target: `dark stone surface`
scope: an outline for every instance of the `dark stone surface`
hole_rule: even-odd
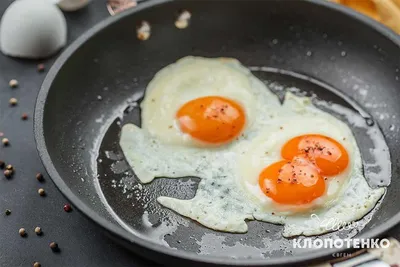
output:
[[[0,54],[0,132],[10,139],[10,147],[0,146],[0,159],[15,166],[16,172],[13,178],[8,180],[0,174],[0,266],[32,266],[34,261],[39,261],[43,267],[50,266],[99,266],[148,266],[153,264],[143,260],[115,244],[102,233],[100,229],[75,210],[69,213],[64,212],[63,207],[67,202],[55,187],[49,177],[45,176],[45,182],[40,183],[35,179],[36,172],[45,172],[37,154],[33,136],[32,115],[37,93],[44,78],[55,57],[44,62],[47,71],[38,74],[37,65],[43,61],[32,61],[18,60],[6,57]],[[86,8],[74,13],[66,13],[69,29],[69,43],[74,40],[82,33],[104,18],[108,16],[104,0],[95,0]],[[9,80],[14,78],[19,81],[20,87],[11,90],[8,85]],[[60,253],[53,253],[48,245],[53,241],[57,242],[60,248]],[[11,97],[16,97],[19,101],[16,107],[10,108],[8,102]],[[0,4],[1,15],[12,0],[3,0]],[[28,236],[22,239],[17,231],[22,227],[27,230]],[[389,235],[400,238],[400,226],[391,231]],[[37,226],[41,226],[43,232],[43,236],[36,236],[33,229]],[[47,193],[46,197],[39,197],[38,188],[44,188]],[[21,116],[25,111],[30,116],[27,121],[21,120]],[[7,208],[13,212],[8,216],[4,215]]]
[[[149,262],[140,259],[132,253],[117,245],[103,234],[102,231],[76,210],[66,213],[63,209],[66,200],[57,189],[46,174],[44,183],[39,183],[35,177],[37,172],[46,173],[37,154],[33,135],[32,114],[37,94],[47,71],[57,56],[43,62],[46,67],[46,71],[42,73],[37,72],[37,65],[43,61],[29,61],[12,59],[0,54],[0,130],[10,141],[10,147],[0,146],[0,159],[15,166],[16,172],[13,178],[8,181],[1,173],[0,178],[0,266],[33,266],[33,261],[39,261],[43,267],[50,266],[99,266],[150,266]],[[109,15],[104,0],[95,0],[86,8],[76,12],[65,13],[68,23],[68,43],[74,40],[85,31]],[[60,248],[60,253],[53,253],[48,245],[53,241],[57,242]],[[9,88],[8,81],[14,78],[18,80],[20,86],[14,89]],[[0,5],[1,16],[12,0],[3,0]],[[18,106],[10,108],[8,102],[11,97],[18,98]],[[26,238],[21,238],[18,231],[21,227],[25,228],[28,234]],[[43,232],[43,236],[37,236],[34,231],[35,226],[40,226]],[[38,188],[44,188],[47,194],[45,198],[38,195]],[[25,111],[29,115],[29,119],[25,122],[20,118]],[[13,212],[8,216],[4,215],[7,208]]]

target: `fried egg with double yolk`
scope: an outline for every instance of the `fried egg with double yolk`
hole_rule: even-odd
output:
[[[373,208],[384,192],[384,188],[371,189],[364,177],[360,152],[354,137],[350,129],[347,125],[331,115],[314,107],[309,98],[298,97],[288,92],[282,106],[286,113],[281,116],[275,125],[268,128],[256,138],[246,144],[242,144],[243,150],[239,159],[239,170],[241,174],[237,180],[238,186],[245,189],[246,198],[251,200],[257,207],[253,214],[254,218],[259,220],[285,224],[283,236],[308,235],[315,235],[330,231],[321,226],[319,221],[333,218],[344,223],[359,220]],[[315,220],[312,214],[316,214],[320,220]]]

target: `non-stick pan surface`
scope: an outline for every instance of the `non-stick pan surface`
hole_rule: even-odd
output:
[[[294,250],[291,241],[281,236],[281,226],[258,222],[249,222],[249,231],[246,235],[215,232],[162,207],[155,202],[156,196],[163,195],[190,198],[194,195],[198,178],[170,179],[159,179],[148,185],[140,185],[125,162],[118,144],[119,129],[123,123],[132,122],[140,125],[140,111],[137,105],[143,95],[146,86],[158,70],[184,56],[191,55],[210,57],[235,57],[247,66],[270,67],[253,73],[267,83],[276,82],[285,87],[295,86],[308,93],[315,92],[319,98],[352,108],[361,109],[369,124],[384,135],[392,156],[392,182],[382,203],[364,229],[357,229],[352,232],[340,232],[341,236],[371,237],[381,235],[400,220],[400,208],[397,203],[400,187],[398,180],[400,147],[398,130],[400,115],[399,73],[400,57],[399,37],[371,20],[346,9],[324,1],[188,1],[180,2],[157,1],[139,5],[136,9],[106,20],[85,34],[61,55],[50,71],[39,94],[35,114],[35,131],[39,153],[47,170],[55,183],[77,208],[102,227],[114,238],[142,255],[163,263],[169,263],[177,259],[220,264],[266,265],[302,263],[316,259],[329,257],[338,249]],[[182,8],[192,11],[191,27],[179,31],[174,25],[174,16]],[[135,25],[143,20],[149,21],[152,27],[152,36],[145,42],[136,39]],[[276,70],[290,70],[301,75]],[[357,140],[362,142],[362,135],[356,134]]]

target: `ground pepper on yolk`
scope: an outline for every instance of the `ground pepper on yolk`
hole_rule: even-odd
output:
[[[265,168],[259,175],[259,185],[263,193],[279,204],[297,205],[306,204],[323,195],[325,191],[325,181],[327,176],[337,175],[345,170],[349,163],[349,157],[345,148],[338,142],[330,137],[314,134],[309,134],[295,137],[290,140],[282,147],[281,152],[282,160],[274,163]]]
[[[195,99],[188,102],[179,109],[176,115],[181,131],[188,134],[199,141],[212,144],[223,144],[231,141],[241,134],[246,122],[246,117],[245,112],[241,105],[230,99],[218,96],[208,96]]]
[[[284,145],[281,151],[282,158],[289,160],[298,155],[302,155],[306,157],[320,169],[321,176],[329,176],[336,175],[342,172],[347,168],[349,161],[349,157],[345,148],[338,142],[330,137],[314,134],[307,135],[304,135],[293,138]]]
[[[301,157],[295,157],[292,161],[282,160],[270,165],[262,171],[259,177],[259,186],[265,194],[276,202],[282,204],[290,204],[297,205],[306,204],[321,196],[325,191],[325,185],[323,177],[319,173],[317,168],[305,158]]]

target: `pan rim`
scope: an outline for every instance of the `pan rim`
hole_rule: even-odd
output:
[[[110,25],[116,23],[120,20],[135,13],[148,8],[173,1],[174,0],[152,0],[147,2],[139,4],[137,7],[124,12],[116,16],[112,16],[100,22],[85,32],[70,45],[57,59],[49,71],[42,85],[37,97],[34,113],[34,133],[37,149],[42,162],[48,174],[58,189],[72,204],[77,209],[96,224],[116,237],[124,241],[138,245],[144,248],[176,258],[192,261],[211,264],[258,266],[292,265],[296,263],[305,263],[329,258],[333,254],[346,251],[346,249],[332,248],[323,249],[299,255],[294,255],[287,258],[255,259],[244,259],[222,258],[218,256],[205,255],[200,255],[196,253],[179,250],[173,250],[161,245],[141,238],[132,234],[127,235],[127,231],[105,219],[88,206],[68,187],[55,167],[53,163],[45,142],[43,124],[45,106],[48,94],[54,80],[66,61],[87,41]],[[312,0],[303,0],[306,2],[329,9],[337,11],[347,16],[354,18],[382,35],[400,47],[400,36],[379,23],[357,12],[345,7],[328,1]],[[357,237],[360,238],[371,238],[380,236],[400,222],[400,210],[397,214],[385,222]]]

